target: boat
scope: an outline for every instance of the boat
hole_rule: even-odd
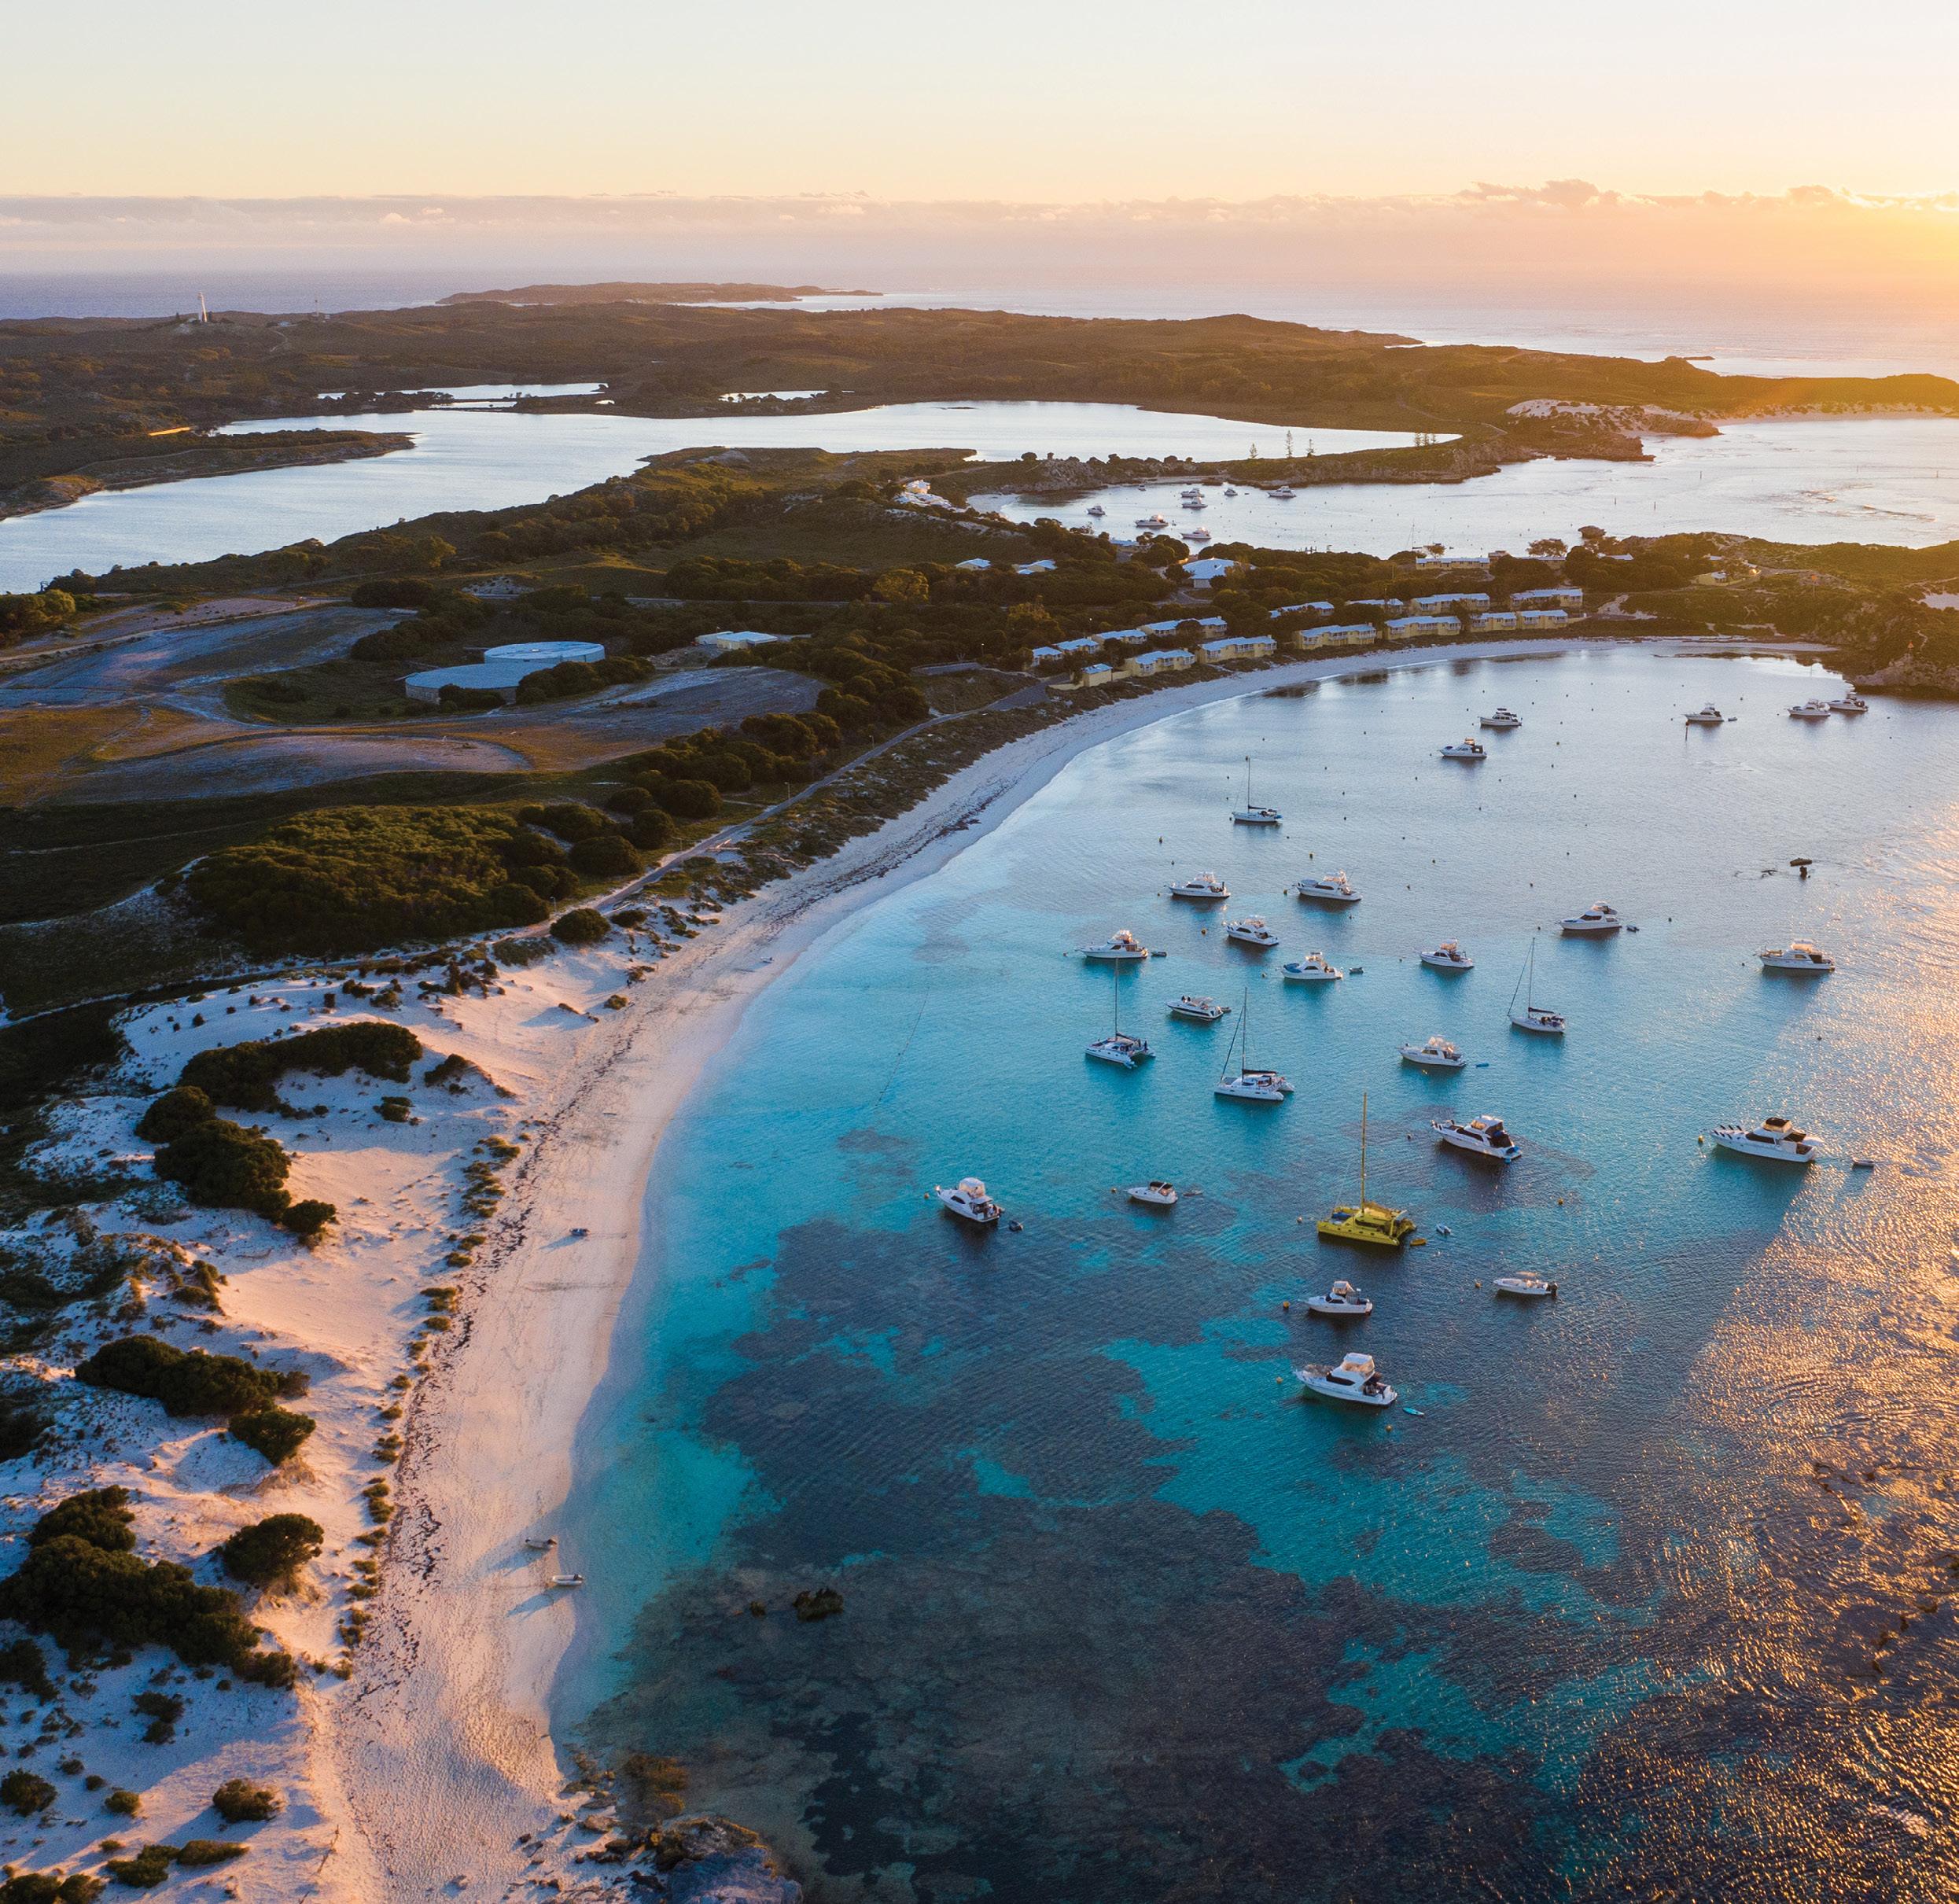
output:
[[[1151,1207],[1165,1208],[1173,1206],[1179,1202],[1179,1193],[1173,1184],[1165,1180],[1152,1180],[1146,1184],[1130,1186],[1126,1193],[1129,1202]]]
[[[1727,718],[1714,704],[1708,702],[1698,711],[1688,713],[1685,717],[1685,724],[1712,727],[1724,724]]]
[[[1612,906],[1600,902],[1589,906],[1579,914],[1566,917],[1559,921],[1561,932],[1567,936],[1607,936],[1621,931],[1623,922]]]
[[[1310,1297],[1305,1306],[1313,1314],[1341,1319],[1362,1317],[1372,1313],[1375,1304],[1346,1280],[1335,1280],[1325,1294]]]
[[[1235,824],[1269,826],[1280,823],[1283,817],[1280,810],[1267,806],[1254,804],[1251,797],[1250,760],[1246,757],[1246,794],[1244,807],[1233,812],[1232,817]]]
[[[1522,1298],[1556,1298],[1558,1294],[1557,1283],[1546,1280],[1534,1272],[1518,1272],[1493,1279],[1493,1288],[1498,1293]]]
[[[1486,1114],[1472,1118],[1466,1122],[1453,1120],[1431,1120],[1431,1127],[1442,1143],[1490,1161],[1507,1164],[1515,1162],[1522,1153],[1499,1116]]]
[[[1318,1220],[1316,1230],[1320,1239],[1393,1248],[1401,1248],[1415,1232],[1415,1222],[1406,1213],[1369,1200],[1366,1195],[1367,1097],[1363,1094],[1361,1139],[1361,1195],[1357,1204],[1334,1206],[1328,1216]]]
[[[1169,895],[1173,898],[1204,903],[1222,902],[1231,897],[1224,882],[1214,872],[1206,871],[1170,886]]]
[[[1316,951],[1309,953],[1302,959],[1285,963],[1281,968],[1283,980],[1289,982],[1320,983],[1341,980],[1345,974],[1328,962],[1321,953]]]
[[[1249,1065],[1248,1004],[1249,994],[1247,988],[1221,1077],[1213,1087],[1214,1096],[1250,1102],[1278,1103],[1293,1093],[1293,1086],[1283,1075],[1271,1069],[1254,1068]],[[1233,1074],[1230,1066],[1234,1049],[1239,1054],[1239,1069]]]
[[[1442,758],[1475,762],[1486,759],[1486,751],[1481,743],[1471,737],[1466,737],[1461,742],[1445,746],[1440,751]]]
[[[1438,1034],[1432,1035],[1420,1044],[1405,1044],[1398,1048],[1403,1062],[1422,1069],[1457,1070],[1464,1068],[1468,1062],[1456,1046]]]
[[[1158,512],[1148,516],[1136,519],[1134,527],[1143,529],[1158,529],[1167,528],[1169,525],[1168,519]]]
[[[1269,492],[1275,499],[1283,500],[1295,499],[1296,493],[1290,486],[1283,484]]]
[[[1114,1022],[1111,1033],[1091,1042],[1085,1048],[1086,1057],[1132,1070],[1138,1063],[1153,1059],[1154,1054],[1147,1041],[1140,1037],[1121,1032],[1119,1020],[1121,981],[1119,971],[1112,968],[1111,978],[1114,998]]]
[[[965,1221],[983,1227],[997,1225],[1003,1213],[1000,1206],[991,1199],[982,1180],[973,1177],[962,1177],[953,1188],[935,1186],[933,1193],[946,1211]]]
[[[1853,691],[1847,691],[1843,695],[1831,700],[1828,704],[1831,712],[1847,715],[1859,715],[1869,712],[1869,703]]]
[[[1526,1031],[1546,1035],[1563,1036],[1567,1029],[1567,1021],[1562,1014],[1534,1004],[1531,994],[1534,979],[1534,939],[1528,953],[1526,967],[1514,991],[1509,1009],[1509,1018],[1512,1026]],[[1520,1011],[1517,1003],[1517,990],[1523,991],[1525,1001]]]
[[[1814,975],[1828,974],[1836,970],[1833,960],[1810,942],[1792,940],[1787,947],[1763,948],[1757,956],[1765,971],[1787,972]]]
[[[1106,515],[1106,510],[1101,505],[1092,505],[1086,512],[1090,517],[1100,518]]]
[[[1228,941],[1261,951],[1272,949],[1280,943],[1262,917],[1254,915],[1227,923],[1224,935]]]
[[[1828,720],[1831,710],[1828,703],[1821,699],[1813,698],[1800,704],[1791,706],[1788,711],[1790,717],[1803,721],[1817,721]]]
[[[1210,531],[1199,525],[1185,531],[1184,539],[1193,544],[1208,542],[1213,539]]]
[[[1523,724],[1519,716],[1506,707],[1500,706],[1491,713],[1481,716],[1479,725],[1484,729],[1508,730],[1519,728]]]
[[[523,1542],[525,1548],[534,1552],[548,1552],[557,1545],[557,1538],[554,1534],[540,1537],[527,1537]]]
[[[1737,1154],[1768,1161],[1806,1166],[1816,1161],[1816,1148],[1806,1133],[1784,1116],[1767,1118],[1753,1127],[1735,1123],[1718,1126],[1707,1134],[1716,1146]]]
[[[1331,1399],[1375,1408],[1391,1407],[1398,1399],[1398,1393],[1379,1375],[1372,1356],[1352,1352],[1333,1366],[1309,1364],[1295,1368],[1295,1375],[1309,1390]]]
[[[1146,961],[1151,955],[1147,949],[1141,945],[1130,930],[1125,928],[1115,931],[1109,940],[1095,945],[1082,948],[1080,955],[1087,961],[1118,963]]]
[[[1235,497],[1239,494],[1235,488],[1227,486],[1223,493],[1228,497]]]
[[[554,1573],[549,1578],[549,1585],[554,1589],[576,1589],[582,1587],[585,1583],[585,1578],[581,1573]]]
[[[1184,994],[1171,1002],[1167,1009],[1169,1016],[1210,1024],[1217,1022],[1232,1009],[1227,1005],[1221,1004],[1206,996]]]
[[[1200,495],[1182,499],[1181,506],[1187,510],[1200,510],[1206,506],[1205,500]]]
[[[1421,963],[1434,970],[1460,972],[1473,970],[1474,960],[1455,941],[1446,941],[1420,954]]]
[[[1359,902],[1361,896],[1352,886],[1345,871],[1340,871],[1330,876],[1301,878],[1293,889],[1299,898],[1311,901],[1348,906]]]
[[[1202,499],[1202,485],[1192,484],[1185,487],[1180,491],[1180,499],[1184,500]]]

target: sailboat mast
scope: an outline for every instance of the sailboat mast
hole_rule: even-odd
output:
[[[1364,1213],[1366,1206],[1365,1179],[1368,1106],[1367,1094],[1364,1091],[1361,1147],[1361,1207]]]

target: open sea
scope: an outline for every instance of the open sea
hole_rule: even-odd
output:
[[[1142,1900],[1948,1899],[1959,1893],[1959,1711],[1953,1696],[1959,1190],[1959,708],[1901,702],[1810,727],[1782,710],[1832,682],[1798,662],[1597,650],[1502,664],[1458,662],[1210,705],[1095,748],[944,869],[864,908],[769,988],[666,1137],[648,1194],[649,1251],[591,1420],[565,1552],[591,1578],[557,1718],[595,1750],[678,1760],[689,1806],[724,1810],[777,1840],[816,1900],[1140,1904]],[[1365,1256],[1316,1241],[1312,1217],[1357,1189],[1361,1095],[1369,1096],[1369,1192],[1414,1212],[1428,1247]],[[1696,1142],[1714,1123],[1782,1111],[1808,1125],[1825,1156],[1807,1172],[1749,1163]],[[1379,1415],[1302,1398],[1293,1364],[1371,1352],[1407,1405]],[[1250,1052],[1298,1086],[1277,1109],[1215,1099],[1210,1088],[1248,1011]],[[1500,1111],[1526,1148],[1506,1173],[1436,1145],[1431,1118]],[[960,1228],[926,1194],[969,1172],[983,1176],[1021,1232]],[[1820,941],[1839,969],[1810,982],[1764,976],[1753,953],[1795,935]],[[1562,1042],[1512,1031],[1506,1010],[1534,943],[1536,998],[1570,1015]],[[1165,956],[1117,979],[1070,952],[1125,924]],[[1083,1058],[1121,1011],[1159,1055],[1132,1075]],[[1437,757],[1499,701],[1524,716],[1477,767]],[[1555,920],[1603,898],[1641,928],[1607,943],[1561,939]],[[1472,1068],[1438,1077],[1401,1066],[1396,1048],[1435,1031],[1458,1042]],[[1336,1327],[1301,1306],[1340,1276],[1375,1298],[1371,1319]],[[1342,913],[1287,897],[1301,875],[1343,867],[1365,897]],[[1114,1189],[1157,1175],[1197,1191],[1169,1213],[1131,1207]],[[1211,867],[1233,890],[1223,910],[1173,903],[1168,882]],[[1283,830],[1232,827],[1247,756]],[[1555,1302],[1497,1299],[1492,1276],[1528,1266],[1559,1281]],[[1270,919],[1284,944],[1262,958],[1222,941],[1224,915]],[[1320,948],[1349,976],[1322,988],[1283,985],[1279,963]],[[1215,1029],[1165,1018],[1185,989],[1235,1007]],[[1452,979],[1416,962],[1446,936],[1477,961]],[[800,1622],[791,1596],[829,1585],[842,1613]],[[1738,720],[1688,731],[1680,716],[1711,698]]]

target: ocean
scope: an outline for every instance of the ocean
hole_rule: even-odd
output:
[[[585,1440],[564,1551],[591,1578],[554,1726],[608,1759],[644,1752],[684,1767],[687,1806],[728,1810],[789,1852],[818,1904],[852,1899],[1112,1904],[1164,1899],[1946,1898],[1959,1887],[1959,1740],[1953,1718],[1954,1124],[1955,709],[1906,702],[1812,728],[1782,713],[1828,679],[1793,660],[1684,658],[1621,649],[1429,667],[1208,705],[1093,749],[943,870],[856,913],[764,994],[663,1144],[646,1198],[650,1245]],[[1412,1210],[1428,1247],[1365,1256],[1316,1241],[1311,1218],[1357,1188],[1364,1092],[1370,1195]],[[1778,1112],[1808,1125],[1825,1159],[1807,1172],[1751,1164],[1696,1141],[1714,1123]],[[1292,1367],[1369,1351],[1405,1403],[1383,1416],[1302,1399]],[[1235,1029],[1298,1088],[1278,1109],[1219,1101],[1210,1091]],[[1525,1155],[1501,1173],[1436,1144],[1431,1118],[1502,1114]],[[928,1195],[967,1173],[982,1175],[1021,1231],[963,1229]],[[1765,977],[1753,954],[1796,935],[1822,943],[1839,969],[1814,982]],[[1084,1060],[1121,993],[1122,1019],[1159,1054],[1132,1074]],[[1505,1012],[1534,945],[1535,996],[1571,1018],[1561,1042],[1513,1032]],[[1073,953],[1125,924],[1163,956],[1118,979]],[[1477,767],[1437,756],[1498,701],[1524,716]],[[1640,929],[1605,943],[1560,938],[1553,921],[1603,898]],[[1339,1328],[1301,1306],[1336,1276],[1361,1283],[1376,1313]],[[1437,1031],[1463,1046],[1471,1067],[1440,1077],[1402,1066],[1397,1048]],[[1364,899],[1332,914],[1289,897],[1293,880],[1343,867]],[[1233,890],[1221,914],[1168,900],[1169,882],[1211,867]],[[1283,945],[1261,958],[1221,942],[1223,913],[1272,920]],[[1283,830],[1232,827],[1248,757]],[[1491,1277],[1528,1267],[1559,1281],[1556,1302],[1506,1303]],[[1347,971],[1338,985],[1285,985],[1277,965],[1317,948]],[[1188,989],[1235,1008],[1216,1029],[1168,1020],[1165,1001]],[[1120,1187],[1161,1175],[1191,1191],[1169,1213],[1130,1206]],[[1456,978],[1417,962],[1445,936],[1476,960]],[[838,1615],[801,1622],[792,1598],[831,1586]],[[1680,717],[1711,698],[1737,719],[1704,732]]]

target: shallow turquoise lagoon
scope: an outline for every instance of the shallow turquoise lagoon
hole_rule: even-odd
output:
[[[679,1760],[687,1796],[771,1833],[824,1900],[1684,1897],[1936,1898],[1959,1886],[1959,1748],[1951,1718],[1955,1125],[1959,711],[1903,702],[1812,728],[1781,713],[1823,683],[1799,664],[1602,650],[1508,664],[1460,663],[1213,705],[1095,749],[942,871],[865,909],[768,991],[668,1140],[649,1195],[654,1243],[595,1420],[567,1545],[596,1582],[560,1704],[595,1750]],[[1361,1093],[1369,1097],[1369,1191],[1416,1213],[1427,1247],[1361,1258],[1316,1241],[1312,1216],[1357,1188]],[[1371,1351],[1414,1410],[1379,1416],[1302,1400],[1291,1366],[1346,1346]],[[1784,1110],[1808,1124],[1828,1155],[1809,1173],[1773,1172],[1697,1144],[1713,1123]],[[1216,1100],[1210,1086],[1246,1015],[1252,1051],[1298,1088],[1278,1109]],[[1434,1143],[1431,1118],[1503,1113],[1526,1155],[1501,1175]],[[982,1174],[1022,1232],[962,1230],[926,1195],[967,1172]],[[1765,978],[1751,955],[1795,935],[1824,944],[1840,970],[1819,982]],[[1506,1008],[1534,942],[1537,996],[1571,1017],[1562,1044],[1512,1031]],[[1165,956],[1117,979],[1070,952],[1125,924]],[[1361,1283],[1377,1313],[1342,1330],[1305,1314],[1299,1298],[1341,1274]],[[1084,1060],[1121,1007],[1159,1055],[1132,1075]],[[1526,720],[1467,768],[1436,753],[1501,701]],[[1472,1068],[1439,1078],[1401,1066],[1396,1047],[1435,1030],[1463,1045]],[[1555,920],[1603,898],[1641,929],[1604,944],[1561,939]],[[1335,914],[1287,896],[1297,878],[1343,867],[1366,897]],[[1114,1188],[1158,1174],[1202,1190],[1166,1214],[1131,1207]],[[1556,1303],[1506,1304],[1489,1279],[1526,1265],[1559,1280]],[[1170,901],[1172,879],[1211,867],[1235,895],[1221,911]],[[1283,830],[1232,827],[1247,756]],[[1262,959],[1222,942],[1223,917],[1270,919],[1284,945]],[[1338,985],[1283,985],[1278,965],[1318,948],[1350,973]],[[1165,1002],[1192,989],[1234,1005],[1215,1030],[1166,1019]],[[1461,940],[1476,969],[1444,978],[1416,959],[1440,937]],[[843,1615],[799,1623],[791,1596],[830,1584]],[[1711,698],[1740,719],[1707,732],[1679,718]]]

